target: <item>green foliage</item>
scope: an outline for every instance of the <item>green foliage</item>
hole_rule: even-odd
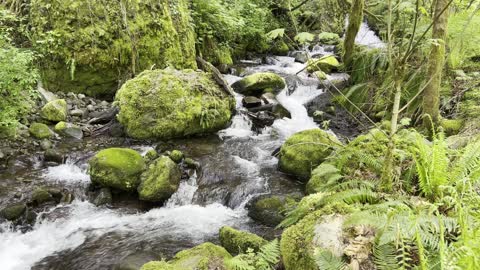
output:
[[[280,29],[275,29],[267,33],[266,36],[268,41],[272,41],[276,39],[283,38],[285,35],[285,29],[283,28],[278,28]]]
[[[305,45],[310,43],[315,39],[315,35],[312,34],[307,32],[302,32],[298,34],[294,37],[294,39],[295,41],[302,45]]]
[[[326,270],[344,270],[348,269],[346,263],[340,258],[334,255],[331,251],[322,249],[317,249],[314,254],[314,258],[319,268],[319,269]]]
[[[451,68],[455,69],[468,65],[471,58],[476,56],[480,56],[480,37],[478,34],[478,30],[480,27],[480,20],[479,11],[471,9],[452,14],[449,18],[448,30],[449,36],[448,44],[450,48],[450,52],[448,58],[448,63]]]
[[[234,270],[273,270],[280,260],[280,250],[279,243],[277,239],[276,239],[262,246],[256,254],[252,249],[248,249],[246,253],[237,256],[225,262],[228,268]]]

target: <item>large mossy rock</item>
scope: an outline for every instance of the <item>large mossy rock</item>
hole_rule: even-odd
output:
[[[58,99],[48,102],[43,108],[42,106],[41,113],[40,112],[41,117],[49,121],[56,122],[65,121],[67,117],[67,104],[65,100],[63,99]]]
[[[167,139],[217,131],[225,127],[230,121],[235,104],[235,99],[222,89],[212,78],[210,74],[191,70],[177,70],[169,68],[162,70],[153,70],[145,71],[136,78],[126,82],[118,92],[116,96],[116,103],[121,110],[117,116],[119,121],[125,128],[128,135],[138,139],[154,138],[159,139]]]
[[[141,155],[135,150],[123,148],[110,148],[98,152],[93,158],[89,160],[89,173],[92,182],[103,186],[125,191],[135,191],[140,183],[140,176],[145,168],[145,163]]]
[[[17,204],[13,204],[9,205],[0,211],[0,216],[8,220],[13,221],[21,217],[25,212],[27,208],[27,207],[25,203],[15,203]]]
[[[296,224],[285,230],[282,234],[280,245],[281,256],[286,270],[315,270],[319,269],[316,263],[314,254],[316,250],[328,250],[334,255],[340,257],[343,252],[343,235],[342,228],[343,220],[342,216],[336,215],[325,216],[323,211],[317,211],[308,215]]]
[[[262,246],[268,243],[268,241],[257,235],[248,232],[237,230],[229,226],[225,226],[220,229],[219,235],[221,244],[230,254],[246,253],[249,248],[255,251],[259,251]]]
[[[311,171],[324,161],[331,153],[335,148],[342,144],[335,136],[321,129],[312,129],[297,133],[287,139],[287,140],[281,148],[279,155],[279,169],[284,172],[297,176],[300,180],[307,181],[311,175]]]
[[[173,259],[168,262],[160,261],[153,261],[143,265],[141,270],[198,270],[227,269],[224,261],[231,259],[232,257],[224,248],[208,242],[207,242],[190,249],[181,251],[175,255]]]
[[[40,123],[33,123],[29,128],[29,132],[34,138],[41,139],[45,139],[50,138],[53,136],[53,132],[51,131],[47,125]]]
[[[82,139],[83,137],[83,133],[82,128],[76,125],[71,123],[67,123],[63,121],[62,121],[58,123],[57,123],[54,128],[55,132],[61,135],[66,137],[78,139]]]
[[[181,172],[177,164],[168,157],[162,156],[150,164],[148,170],[143,173],[141,177],[141,182],[137,189],[140,200],[156,202],[162,202],[171,197],[171,195],[177,191],[181,178]]]
[[[248,96],[260,96],[267,91],[271,91],[276,94],[285,88],[286,84],[285,80],[280,76],[274,73],[267,72],[257,73],[248,76],[234,83],[232,87],[235,91],[241,94]]]
[[[133,75],[151,67],[162,68],[169,66],[180,68],[196,68],[195,55],[195,36],[191,21],[188,0],[171,1],[167,0],[142,0],[125,2],[113,1],[97,2],[99,1],[67,0],[63,1],[35,0],[30,3],[30,23],[32,27],[32,37],[37,50],[45,55],[42,61],[43,81],[47,89],[54,91],[79,92],[94,96],[113,96],[120,83]]]
[[[254,220],[268,226],[274,227],[281,223],[285,216],[285,212],[289,206],[295,205],[298,198],[294,196],[263,195],[253,199],[248,206],[248,216]]]
[[[339,62],[334,55],[328,55],[318,59],[312,59],[307,62],[307,70],[310,74],[316,71],[322,71],[326,73],[330,73],[335,70],[336,70],[340,67],[340,63]]]

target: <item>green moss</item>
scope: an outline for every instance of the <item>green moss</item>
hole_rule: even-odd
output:
[[[283,197],[273,195],[275,196],[268,196],[259,198],[254,200],[251,206],[249,206],[249,216],[256,221],[268,226],[276,226],[281,223],[285,216],[285,211],[296,204],[299,198],[293,196],[289,196]]]
[[[26,204],[22,203],[16,203],[18,204],[13,204],[8,206],[0,211],[0,216],[1,216],[6,219],[12,221],[17,219],[23,215],[27,208]]]
[[[340,42],[340,37],[338,34],[334,33],[327,32],[323,32],[318,35],[318,39],[320,43],[328,45],[338,45]]]
[[[163,70],[145,71],[136,78],[125,83],[116,95],[116,103],[119,107],[120,111],[117,117],[129,136],[140,139],[154,138],[161,139],[166,139],[213,132],[223,128],[229,123],[235,104],[235,100],[215,83],[209,74],[191,70],[180,71],[168,68]]]
[[[177,150],[173,150],[170,154],[169,156],[174,162],[179,163],[183,160],[184,156],[184,155],[181,151]]]
[[[256,252],[259,251],[262,246],[269,242],[261,237],[251,233],[243,231],[240,231],[228,226],[225,226],[220,229],[219,235],[221,244],[226,250],[232,254],[246,253],[248,249],[252,249]]]
[[[449,136],[453,135],[457,135],[459,133],[463,126],[463,120],[459,119],[442,119],[441,124],[441,126],[446,134]]]
[[[69,91],[87,93],[91,95],[112,95],[117,88],[119,82],[154,66],[161,68],[168,66],[179,68],[196,68],[195,55],[195,38],[187,0],[170,1],[166,0],[145,0],[121,2],[107,2],[100,4],[95,1],[66,0],[60,3],[46,0],[33,0],[30,7],[30,15],[35,47],[45,56],[43,62],[43,79],[48,89],[56,91]]]
[[[40,123],[33,123],[29,128],[29,133],[34,137],[38,139],[43,139],[50,138],[53,136],[53,132],[51,131],[47,125]]]
[[[39,205],[43,203],[47,202],[53,199],[51,195],[48,191],[43,188],[36,188],[32,194],[31,200],[37,204]]]
[[[264,73],[257,73],[248,76],[234,83],[232,87],[235,91],[244,95],[251,96],[259,96],[263,94],[267,89],[271,89],[271,92],[278,93],[286,87],[285,79],[274,73],[266,72]]]
[[[321,129],[312,129],[297,133],[287,139],[280,151],[279,158],[279,168],[284,172],[295,175],[302,181],[306,181],[310,178],[311,172],[314,169],[328,157],[335,147],[337,147],[342,144],[335,136]]]
[[[173,266],[172,266],[166,262],[162,261],[151,261],[150,263],[144,264],[140,270],[176,270],[178,269],[174,269]]]
[[[182,251],[176,254],[174,258],[170,262],[174,269],[183,270],[199,270],[222,269],[226,269],[224,261],[233,257],[222,247],[215,245],[211,243],[207,242],[191,249]]]
[[[41,114],[40,112],[41,117],[49,121],[56,122],[65,121],[67,117],[67,104],[65,100],[63,99],[59,99],[48,102],[41,110]]]
[[[290,50],[288,45],[285,41],[281,40],[277,40],[273,45],[270,50],[271,53],[275,55],[284,56],[288,55],[289,50]]]
[[[151,149],[149,150],[148,150],[144,156],[144,160],[148,163],[154,160],[159,156],[156,150],[155,149]]]
[[[92,182],[105,186],[127,191],[134,191],[140,183],[140,176],[146,166],[141,155],[134,150],[122,148],[110,148],[98,152],[93,158],[89,160],[89,173]]]
[[[330,182],[334,182],[342,178],[340,171],[334,165],[323,163],[313,170],[312,175],[310,179],[307,184],[306,189],[307,194],[311,194],[319,192],[325,192],[324,187]]]
[[[141,176],[141,182],[138,187],[138,191],[140,200],[158,202],[162,202],[168,199],[178,188],[181,178],[181,172],[177,165],[168,157],[162,156],[153,162],[145,172]]]
[[[82,129],[78,126],[71,123],[67,123],[63,121],[57,123],[54,128],[55,132],[61,135],[66,137],[70,137],[80,139],[82,139],[83,135],[83,133]]]
[[[310,59],[307,63],[307,70],[310,74],[316,71],[322,71],[326,73],[330,73],[335,70],[337,70],[340,66],[340,64],[334,55],[328,55],[318,59]]]
[[[316,77],[320,80],[326,80],[327,78],[327,74],[325,72],[321,71],[318,71],[314,72],[315,77]]]

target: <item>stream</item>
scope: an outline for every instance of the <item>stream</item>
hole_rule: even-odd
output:
[[[291,113],[291,118],[276,119],[272,126],[256,131],[242,104],[242,96],[237,94],[237,114],[233,117],[231,126],[207,137],[168,141],[169,147],[180,150],[201,164],[201,168],[190,176],[164,206],[151,209],[131,198],[116,200],[111,207],[97,207],[88,201],[89,177],[87,173],[87,160],[101,149],[114,146],[130,147],[144,153],[158,144],[153,142],[139,142],[126,139],[106,139],[99,143],[90,137],[67,147],[72,148],[65,164],[48,168],[39,157],[31,157],[27,160],[19,161],[18,170],[0,172],[0,209],[14,196],[20,196],[40,185],[68,190],[76,195],[72,204],[52,206],[39,215],[33,227],[25,231],[16,230],[9,222],[0,224],[0,254],[1,270],[76,269],[80,270],[111,269],[126,258],[133,256],[144,262],[162,258],[169,258],[179,251],[207,241],[218,242],[218,232],[221,227],[227,225],[257,233],[270,239],[278,237],[273,229],[261,225],[250,219],[246,205],[251,198],[263,194],[282,194],[303,193],[303,186],[277,170],[277,158],[271,155],[292,134],[318,126],[309,115],[304,105],[322,94],[317,80],[302,72],[296,75],[306,64],[297,63],[293,57],[273,56],[266,59],[265,64],[248,66],[242,71],[242,75],[268,71],[274,72],[286,78],[288,85],[277,97],[278,102]],[[225,79],[231,84],[242,78],[234,75],[225,75]]]

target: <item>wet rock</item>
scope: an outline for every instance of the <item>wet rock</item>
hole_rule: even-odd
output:
[[[178,252],[175,256],[169,263],[173,266],[173,269],[181,269],[190,270],[199,269],[203,270],[212,269],[227,269],[224,262],[228,259],[230,259],[233,257],[222,247],[218,246],[208,242],[190,249]]]
[[[262,102],[259,98],[251,96],[247,96],[242,99],[242,103],[245,108],[252,108],[256,107],[261,106]]]
[[[297,133],[286,140],[279,153],[279,169],[284,172],[294,175],[303,181],[308,181],[311,175],[311,171],[324,161],[336,147],[342,144],[335,136],[321,129],[312,129]]]
[[[178,188],[181,178],[181,172],[178,166],[168,157],[162,156],[153,162],[149,167],[141,176],[141,182],[138,188],[139,199],[145,201],[158,202],[162,202],[168,199]]]
[[[170,159],[174,161],[175,163],[179,163],[183,160],[184,156],[184,155],[181,151],[177,150],[173,150],[169,155]]]
[[[83,94],[79,94],[77,95],[78,99],[84,99],[87,97]]]
[[[272,92],[276,94],[278,93],[286,87],[286,83],[284,79],[275,73],[266,72],[264,73],[257,73],[248,76],[236,82],[231,87],[237,92],[244,95],[261,96],[265,92]]]
[[[34,123],[30,126],[29,131],[29,132],[34,138],[41,139],[51,138],[53,136],[53,132],[51,131],[47,125],[40,123]]]
[[[67,117],[67,104],[65,100],[63,99],[59,99],[48,102],[41,110],[41,117],[49,121],[56,122],[65,121]]]
[[[337,70],[340,66],[340,64],[334,55],[329,55],[322,57],[322,58],[309,60],[307,64],[307,70],[310,74],[316,71],[322,71],[326,73],[330,73],[335,70]]]
[[[296,202],[295,197],[289,197],[274,195],[265,195],[254,198],[249,204],[247,209],[249,210],[248,214],[252,219],[261,223],[268,226],[274,227],[281,223],[285,216],[285,211],[288,205],[293,206]]]
[[[89,123],[87,124],[104,124],[108,123],[114,119],[118,112],[118,108],[110,108],[110,109],[98,112],[91,112],[89,116],[93,118],[87,122]]]
[[[40,143],[40,145],[43,150],[47,150],[52,148],[53,146],[52,142],[47,139],[43,139]]]
[[[290,50],[288,45],[285,41],[281,40],[277,40],[273,45],[270,50],[271,53],[275,55],[282,56],[287,56],[289,51]]]
[[[308,52],[304,51],[294,51],[293,53],[292,51],[291,57],[293,57],[295,58],[295,62],[304,63],[306,63],[308,60],[309,59]]]
[[[86,107],[89,112],[91,112],[95,111],[95,107],[92,105],[87,105],[87,107]]]
[[[27,207],[25,203],[15,203],[17,204],[13,204],[9,205],[0,211],[0,216],[8,220],[13,221],[21,217],[25,211],[26,211]]]
[[[215,82],[208,73],[190,70],[181,71],[168,68],[163,70],[149,70],[145,71],[135,78],[125,83],[116,95],[116,103],[120,109],[117,119],[125,128],[126,133],[133,138],[142,139],[152,138],[161,139],[166,139],[213,132],[223,128],[229,123],[235,106],[235,99]]]
[[[78,139],[82,139],[83,137],[83,133],[82,129],[78,126],[71,123],[67,123],[62,121],[58,123],[55,126],[54,130],[59,134],[65,137],[73,138]]]
[[[330,90],[334,91],[338,90],[342,90],[349,86],[350,84],[350,77],[348,74],[344,73],[333,73],[335,74],[331,74],[329,79],[323,82],[324,86],[325,87]]]
[[[45,151],[44,156],[44,161],[49,162],[59,163],[59,164],[63,163],[64,158],[62,154],[56,150],[54,149],[49,149]]]
[[[195,169],[199,169],[201,164],[196,161],[190,158],[185,158],[184,163],[188,168]]]
[[[75,110],[71,110],[70,113],[71,116],[82,117],[86,114],[85,113],[83,110],[79,109],[73,109]]]
[[[112,194],[109,188],[103,188],[101,189],[100,189],[93,202],[94,205],[99,206],[109,204],[111,204],[113,199],[112,198]]]
[[[146,166],[142,156],[135,150],[123,148],[110,148],[98,152],[89,162],[90,167],[89,172],[91,180],[94,183],[105,187],[109,187],[125,191],[134,191],[140,183],[140,176]]]
[[[251,233],[243,231],[240,231],[228,226],[225,226],[220,229],[219,236],[221,244],[227,251],[234,255],[241,253],[246,253],[248,249],[252,249],[256,252],[259,251],[262,246],[269,242],[261,237]]]
[[[151,149],[147,151],[144,156],[144,160],[148,163],[154,160],[158,157],[158,154],[156,150],[155,149]]]
[[[35,205],[40,205],[47,202],[52,201],[53,199],[52,195],[45,189],[43,188],[36,188],[32,194],[31,197],[30,203],[37,204]]]
[[[141,253],[135,253],[127,256],[121,260],[118,264],[113,267],[113,270],[136,270],[140,269],[143,265],[151,261],[153,261],[159,259],[157,255],[149,253],[143,252],[139,252]],[[160,270],[168,270],[168,268],[152,268],[156,270],[162,269]]]
[[[60,201],[61,204],[68,204],[72,203],[74,199],[74,195],[72,193],[66,192],[65,194],[64,192]]]
[[[37,91],[40,95],[40,99],[41,98],[43,102],[47,103],[54,100],[58,99],[56,95],[53,93],[41,87],[39,87],[38,86]]]
[[[274,122],[276,118],[272,113],[265,111],[259,111],[261,112],[253,113],[248,113],[249,116],[256,127],[262,128],[264,127],[273,125]]]

